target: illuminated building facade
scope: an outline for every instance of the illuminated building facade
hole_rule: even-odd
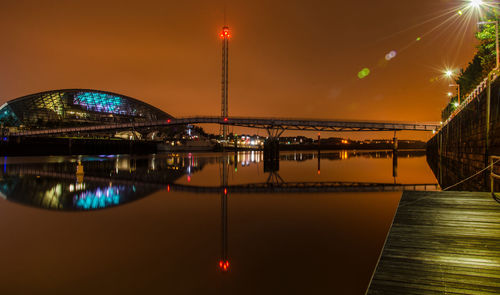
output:
[[[9,101],[0,107],[0,122],[5,127],[24,127],[28,129],[89,125],[109,123],[138,122],[160,120],[172,118],[172,116],[148,104],[126,96],[104,91],[81,89],[68,89],[43,92],[30,95]]]

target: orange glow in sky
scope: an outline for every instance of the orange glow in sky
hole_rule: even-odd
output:
[[[460,27],[442,26],[428,34],[443,18],[428,21],[460,4],[450,1],[408,1],[386,0],[382,6],[378,1],[232,1],[227,3],[226,23],[235,34],[229,44],[229,116],[243,116],[398,121],[440,121],[440,114],[447,102],[448,82],[438,78],[445,64],[458,69],[467,65],[474,53],[474,25]],[[114,1],[39,1],[6,1],[0,11],[0,60],[0,103],[29,94],[52,89],[87,88],[115,92],[145,101],[177,117],[220,114],[221,40],[217,35],[224,24],[223,3],[195,0],[189,2],[144,0],[140,2]],[[339,136],[354,138],[392,138],[390,133],[347,133],[340,134],[328,133],[322,137]],[[400,138],[427,139],[430,133],[403,133]],[[265,135],[265,131],[242,130],[230,127],[229,132]],[[369,75],[360,80],[357,73],[364,68],[370,68]],[[398,57],[386,60],[386,53],[394,51]],[[216,126],[207,130],[217,133],[220,127]],[[221,33],[230,36],[229,28]]]

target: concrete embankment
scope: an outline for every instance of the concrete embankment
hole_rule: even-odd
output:
[[[487,167],[490,155],[500,155],[500,84],[498,78],[491,85],[490,97],[488,99],[488,86],[484,87],[478,94],[465,105],[461,111],[457,113],[446,123],[442,127],[427,143],[427,158],[432,170],[443,188],[453,184],[474,174]],[[489,171],[485,171],[461,186],[455,187],[456,190],[489,190]]]

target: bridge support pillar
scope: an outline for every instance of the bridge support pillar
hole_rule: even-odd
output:
[[[270,126],[266,129],[268,133],[268,137],[264,143],[264,172],[275,171],[279,171],[279,138],[285,129],[280,126],[276,127],[274,126]]]
[[[265,172],[272,171],[278,171],[279,169],[279,140],[276,138],[268,138],[264,143],[264,170]]]

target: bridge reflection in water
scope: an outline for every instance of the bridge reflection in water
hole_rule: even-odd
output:
[[[145,197],[161,189],[199,193],[217,194],[224,193],[319,193],[342,192],[364,192],[418,190],[434,190],[438,188],[437,183],[398,183],[394,172],[397,166],[393,167],[394,181],[389,183],[349,181],[287,181],[281,177],[278,170],[267,170],[268,176],[265,182],[230,184],[228,180],[229,170],[237,170],[238,166],[245,167],[260,163],[263,159],[261,152],[239,152],[230,154],[215,154],[216,156],[203,156],[187,154],[175,154],[155,155],[151,157],[138,157],[108,156],[83,158],[82,164],[85,172],[82,182],[78,182],[75,173],[78,160],[48,163],[10,163],[8,159],[4,160],[0,183],[0,192],[4,198],[27,205],[49,209],[66,210],[88,210],[112,207]],[[280,154],[280,161],[295,161],[318,160],[318,172],[320,172],[320,160],[343,160],[354,157],[377,158],[393,158],[393,163],[397,164],[392,151],[360,152],[348,151],[320,153],[306,152]],[[184,175],[190,180],[191,176],[202,170],[206,164],[218,164],[220,168],[220,186],[205,186],[184,184],[179,181]],[[399,157],[408,157],[423,156],[425,152],[398,151]]]
[[[228,224],[229,208],[228,199],[231,194],[310,193],[398,191],[407,190],[437,190],[437,183],[397,183],[397,158],[420,157],[426,156],[423,151],[399,151],[397,155],[392,151],[344,151],[330,152],[307,152],[283,153],[279,155],[279,162],[301,162],[310,161],[317,162],[317,170],[319,175],[321,170],[321,161],[342,161],[355,158],[387,159],[392,158],[393,168],[393,182],[325,181],[288,181],[280,175],[278,169],[268,169],[265,182],[253,182],[234,184],[230,183],[230,171],[236,171],[240,168],[255,166],[260,169],[264,160],[261,152],[245,152],[203,155],[193,154],[160,154],[147,157],[103,156],[76,158],[61,158],[57,160],[26,163],[17,163],[11,159],[4,159],[0,182],[0,195],[10,201],[46,209],[74,211],[82,211],[109,208],[143,198],[159,190],[187,192],[216,195],[220,196],[221,250],[217,265],[222,272],[227,272],[231,269],[229,253]],[[219,186],[191,185],[191,177],[210,165],[219,167]],[[84,171],[83,177],[76,175],[79,159]]]

